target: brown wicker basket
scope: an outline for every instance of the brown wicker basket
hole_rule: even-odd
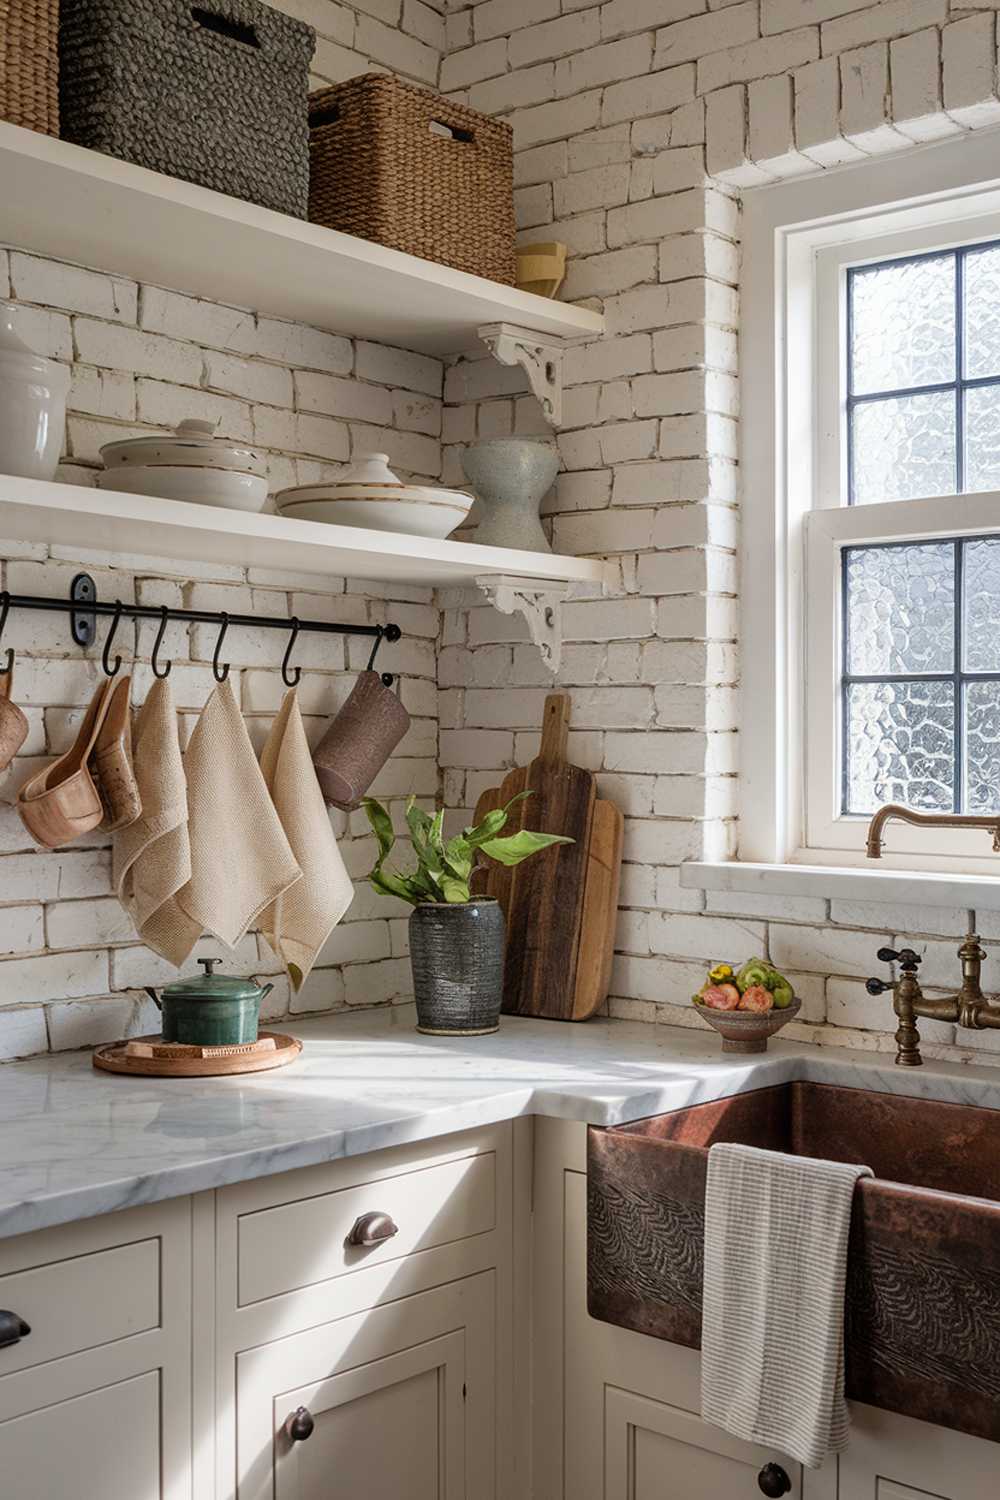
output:
[[[59,0],[0,0],[0,119],[57,137],[59,130],[58,103],[58,40]]]
[[[310,142],[311,172],[309,217],[312,222],[506,284],[514,284],[516,272],[511,126],[388,75],[371,72],[310,95]]]

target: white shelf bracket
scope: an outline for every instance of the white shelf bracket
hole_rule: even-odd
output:
[[[479,326],[478,335],[499,363],[509,366],[521,365],[525,371],[532,390],[542,407],[545,416],[552,427],[560,427],[562,419],[563,369],[564,341],[558,338],[544,337],[516,325],[501,322]]]
[[[506,575],[477,576],[475,582],[491,604],[503,614],[520,613],[526,620],[532,641],[539,648],[544,664],[555,674],[561,662],[562,636],[561,607],[574,591],[572,582],[542,580]]]

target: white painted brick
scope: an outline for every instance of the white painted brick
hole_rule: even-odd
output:
[[[605,89],[601,115],[604,126],[624,121],[630,122],[643,116],[657,115],[692,100],[695,90],[695,70],[693,65],[667,66],[666,62],[656,61],[656,70],[647,76],[612,84]]]
[[[889,123],[888,108],[889,94],[888,49],[885,43],[879,42],[857,50],[843,53],[840,57],[842,94],[841,116],[843,134],[862,150],[875,152],[898,149],[910,143]]]
[[[556,95],[555,65],[550,62],[498,76],[473,85],[469,91],[469,103],[472,108],[491,115],[499,115],[554,99]]]
[[[568,175],[555,183],[553,189],[556,216],[570,215],[599,207],[609,207],[626,203],[629,195],[629,167],[624,164],[614,164]],[[540,216],[535,222],[545,222]]]
[[[703,185],[706,181],[705,155],[701,146],[669,149],[659,154],[652,164],[652,193],[661,196]]]
[[[819,54],[819,34],[816,28],[804,28],[718,51],[698,59],[698,93],[708,93],[732,83],[786,72],[815,59]],[[732,9],[720,14],[732,15]]]
[[[733,200],[719,192],[693,189],[668,196],[610,210],[607,219],[607,237],[610,248],[648,240],[658,241],[667,236],[698,230],[711,229],[719,233],[735,236],[738,228],[739,210]]]
[[[564,175],[568,169],[568,147],[566,142],[554,142],[550,144],[515,153],[514,178],[515,186],[522,186],[537,182],[546,181],[550,182]]]
[[[997,97],[997,83],[994,29],[994,17],[989,13],[960,19],[942,29],[943,103],[950,116],[963,125],[974,128],[1000,121],[1000,101]]]
[[[512,33],[508,43],[510,64],[515,69],[532,63],[574,55],[596,47],[600,40],[599,10],[595,8],[543,22]]]
[[[162,381],[140,378],[137,383],[138,418],[141,423],[174,428],[182,421],[193,416],[215,423],[218,436],[252,442],[253,428],[251,409],[247,403],[230,397],[202,391],[197,392]]]
[[[135,942],[136,934],[130,919],[116,898],[80,900],[54,903],[47,908],[46,919],[47,946],[51,949],[101,947],[112,943]]]
[[[604,641],[628,639],[646,639],[652,632],[652,602],[644,599],[596,600],[572,601],[563,606],[563,632],[565,640],[586,641]]]
[[[577,556],[590,554],[603,555],[630,551],[651,545],[653,511],[624,514],[616,510],[589,512],[555,518],[553,529],[553,545],[555,550]]]
[[[795,150],[794,132],[793,79],[789,73],[754,81],[749,84],[748,93],[749,116],[748,150],[751,160],[763,170],[779,177],[787,177],[815,170],[815,164]]]
[[[358,18],[354,45],[356,50],[378,61],[385,66],[426,83],[437,85],[439,58],[435,49],[373,18],[363,16]]]
[[[134,421],[136,413],[136,390],[133,376],[119,371],[99,369],[88,365],[76,365],[73,369],[68,406],[71,411],[112,419]]]
[[[731,6],[723,13],[707,13],[676,22],[657,31],[654,67],[659,68],[690,60],[697,60],[718,49],[730,48],[759,36],[758,7],[754,0]]]
[[[108,959],[106,953],[86,953],[47,954],[6,960],[0,965],[0,1005],[10,1005],[52,1001],[106,993],[108,986]]]
[[[204,356],[203,384],[209,389],[221,391],[255,401],[265,402],[278,406],[290,407],[294,398],[291,371],[269,363],[238,359],[226,354],[210,352]]]
[[[513,734],[507,731],[462,729],[458,731],[442,731],[440,735],[440,753],[442,764],[473,769],[504,768],[512,763],[513,751]]]
[[[84,363],[106,366],[183,385],[196,386],[201,384],[202,357],[199,351],[180,341],[114,324],[78,317],[74,326],[77,357]]]
[[[409,959],[392,959],[380,962],[351,966],[344,971],[345,1001],[349,1007],[404,1003],[412,997],[412,977]]]
[[[350,373],[353,365],[353,352],[350,340],[327,332],[290,322],[262,317],[257,323],[253,352],[264,358],[300,368],[320,370],[332,374],[345,375]]]
[[[693,322],[713,322],[735,328],[738,310],[736,290],[706,278],[692,278],[648,287],[641,287],[606,300],[605,311],[609,333],[615,335],[660,329],[667,326]]]
[[[836,899],[831,902],[830,920],[842,926],[873,930],[885,936],[900,933],[914,934],[921,933],[954,935],[957,945],[958,935],[966,932],[968,924],[968,911],[957,908],[931,907],[874,901],[857,902]]]
[[[45,947],[42,916],[44,911],[40,905],[8,905],[0,908],[0,954],[24,953]],[[15,892],[10,895],[15,898]]]
[[[505,73],[507,69],[507,41],[499,37],[450,54],[442,59],[440,73],[440,89],[444,91],[468,88],[472,84]]]
[[[29,255],[13,250],[10,254],[10,277],[14,296],[20,300],[81,313],[90,314],[104,319],[134,324],[137,319],[138,287],[132,281]]]
[[[708,963],[723,961],[740,964],[750,957],[764,953],[765,927],[761,922],[703,915],[655,912],[650,914],[649,929],[653,953],[704,960]]]
[[[318,968],[313,970],[301,990],[289,998],[289,1008],[292,1014],[321,1014],[343,1009],[346,1003],[344,977],[340,970],[332,968]]]
[[[866,977],[875,971],[871,933],[858,933],[827,927],[792,926],[776,923],[769,927],[769,949],[771,961],[780,969],[793,968],[808,972]]]
[[[636,78],[649,72],[653,51],[652,32],[591,47],[556,62],[555,81],[557,95],[565,95],[603,84],[619,84],[621,80]]]
[[[444,368],[440,360],[408,351],[389,348],[383,345],[359,341],[357,345],[357,375],[363,379],[395,387],[399,386],[432,396],[441,396]]]
[[[515,216],[517,227],[522,229],[551,222],[553,215],[553,190],[550,184],[537,184],[530,187],[515,190],[514,197]]]
[[[348,419],[384,424],[391,424],[393,416],[391,393],[379,387],[317,373],[295,372],[295,400],[300,409]]]
[[[601,7],[601,34],[606,40],[648,28],[663,26],[665,22],[680,20],[699,13],[706,9],[705,0],[610,0]]]
[[[744,84],[736,84],[710,93],[706,100],[706,165],[709,173],[736,186],[753,186],[770,180],[770,176],[748,161],[747,118],[747,91]]]
[[[871,42],[882,41],[920,31],[925,27],[940,26],[947,20],[948,0],[879,0],[879,4],[869,5],[862,10],[822,23],[822,48],[824,55],[862,47]]]
[[[564,361],[564,377],[568,385],[583,384],[593,381],[606,381],[651,371],[653,363],[652,344],[648,334],[640,334],[630,337],[604,339],[598,342],[568,348]]]
[[[873,0],[762,0],[762,32],[768,34],[785,31],[806,25],[815,25],[835,17],[867,8]]]
[[[630,127],[626,122],[620,124],[584,133],[568,143],[568,170],[575,172],[615,163],[629,161],[631,156]]]
[[[0,1060],[5,1061],[28,1056],[47,1050],[47,1034],[44,1009],[40,1007],[9,1007],[0,1012]]]
[[[142,287],[140,297],[140,326],[148,331],[209,346],[246,354],[257,353],[257,331],[253,313],[247,310],[231,308],[153,287]]]
[[[317,958],[317,965],[321,967],[337,965],[362,963],[388,958],[391,952],[388,923],[384,921],[356,921],[336,926],[321,949]]]
[[[735,639],[738,627],[738,615],[735,601],[723,596],[702,597],[678,595],[662,599],[657,608],[657,634],[666,639],[703,639],[726,640]]]
[[[473,8],[473,25],[477,40],[504,35],[537,22],[558,16],[560,12],[559,0],[531,0],[529,5],[523,0],[480,0]]]
[[[402,30],[416,37],[440,54],[446,46],[445,23],[443,17],[428,5],[419,0],[404,0],[402,22]]]
[[[596,126],[600,118],[601,90],[594,90],[575,97],[516,111],[512,117],[515,151],[573,136]]]
[[[680,886],[680,872],[678,868],[662,867],[655,870],[653,903],[660,910],[691,913],[703,911],[705,902],[705,892]]]
[[[798,149],[819,166],[829,167],[863,159],[863,153],[841,136],[841,83],[839,58],[826,57],[806,65],[794,72],[795,108],[795,136]]]
[[[891,41],[890,46],[890,66],[893,122],[910,139],[916,142],[936,139],[957,132],[960,127],[943,112],[941,82],[940,35],[936,29],[929,29]]]

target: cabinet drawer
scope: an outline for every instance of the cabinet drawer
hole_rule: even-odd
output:
[[[16,1344],[0,1349],[0,1377],[58,1358],[101,1346],[160,1326],[160,1238],[147,1238],[136,1242],[57,1260],[0,1276],[0,1307],[16,1312],[30,1327],[31,1333]]]
[[[493,1230],[496,1222],[496,1154],[488,1152],[242,1215],[238,1222],[238,1302],[241,1307],[378,1264]],[[348,1244],[348,1235],[360,1217],[372,1213],[387,1214],[399,1229],[393,1237],[369,1248]]]

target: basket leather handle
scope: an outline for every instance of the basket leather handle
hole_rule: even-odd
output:
[[[261,45],[255,28],[217,11],[199,6],[192,6],[190,13],[193,20],[199,27],[242,45],[258,49]]]

